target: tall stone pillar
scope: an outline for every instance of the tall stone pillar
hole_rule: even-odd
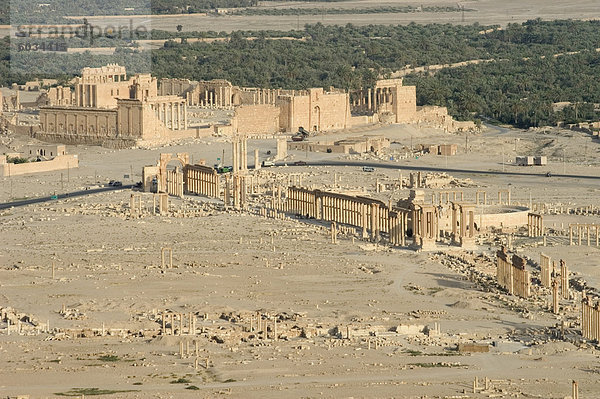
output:
[[[239,153],[238,144],[239,142],[237,137],[234,137],[232,143],[232,153],[233,169],[233,173],[236,175],[239,170],[239,166],[238,159]]]
[[[170,104],[170,128],[174,130],[175,126],[175,105],[172,101]]]
[[[372,240],[376,240],[378,236],[378,219],[377,204],[375,203],[371,203],[371,230]]]
[[[184,103],[183,110],[183,116],[184,126],[184,130],[187,130],[188,126],[187,115],[187,103]]]

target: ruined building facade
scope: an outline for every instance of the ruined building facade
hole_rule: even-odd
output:
[[[159,144],[182,138],[198,137],[216,132],[227,134],[261,134],[294,133],[301,127],[310,131],[329,131],[376,123],[414,123],[441,128],[450,131],[470,126],[458,126],[443,107],[417,107],[415,86],[403,86],[402,79],[378,80],[373,88],[350,91],[333,88],[313,88],[306,90],[291,90],[238,87],[223,79],[199,82],[182,79],[158,79],[148,74],[139,74],[129,77],[124,67],[112,64],[98,68],[84,68],[80,77],[73,79],[73,88],[58,86],[43,93],[39,130],[34,135],[42,140],[72,144],[91,144],[113,147],[128,147],[145,143]],[[233,110],[233,116],[228,122],[200,125],[188,123],[188,108]]]
[[[102,145],[112,147],[129,147],[141,142],[160,142],[187,136],[187,104],[180,96],[158,96],[157,79],[148,74],[141,74],[128,78],[124,67],[109,65],[101,68],[84,68],[81,77],[75,79],[73,92],[62,87],[50,92],[49,100],[51,105],[40,108],[40,125],[36,137],[46,141],[76,144],[80,143]]]

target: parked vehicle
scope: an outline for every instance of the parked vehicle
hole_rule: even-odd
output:
[[[263,161],[262,163],[262,167],[274,167],[275,165],[275,163],[271,161]]]
[[[370,166],[363,166],[362,170],[365,172],[374,172],[375,170],[375,168]]]
[[[309,136],[311,134],[302,127],[299,127],[299,129],[297,133],[292,136],[292,140],[295,141],[303,141],[307,139]]]

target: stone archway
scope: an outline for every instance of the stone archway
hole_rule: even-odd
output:
[[[315,131],[320,131],[321,129],[321,111],[319,106],[315,106],[313,110],[312,125],[312,130]]]
[[[184,167],[189,164],[189,153],[178,153],[174,156],[169,153],[161,153],[158,166],[158,192],[165,192],[172,195],[182,195],[185,190],[184,184],[183,173]],[[181,176],[171,173],[167,173],[167,165],[172,161],[178,161],[181,165]],[[168,174],[170,176],[169,183],[167,178]]]

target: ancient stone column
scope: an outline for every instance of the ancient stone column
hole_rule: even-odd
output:
[[[260,150],[256,149],[254,151],[254,168],[255,170],[259,170],[261,166],[259,156],[259,151]]]
[[[367,232],[368,219],[367,210],[367,204],[363,203],[361,203],[361,209],[362,237],[364,239],[368,237]]]
[[[333,244],[337,243],[337,231],[336,222],[331,222],[331,243]]]
[[[246,172],[248,164],[247,159],[247,138],[244,136],[242,140],[242,170]]]
[[[232,143],[233,169],[233,173],[236,174],[239,170],[239,158],[238,160],[239,154],[239,141],[236,136],[235,138],[234,136]]]
[[[569,225],[569,245],[573,246],[573,226],[571,225]]]
[[[586,225],[586,230],[587,228],[586,234],[587,242],[587,246],[590,246],[590,226],[588,225]]]
[[[565,300],[570,298],[569,289],[569,276],[568,269],[565,262],[562,260],[560,260],[561,274],[561,290],[562,296]]]

